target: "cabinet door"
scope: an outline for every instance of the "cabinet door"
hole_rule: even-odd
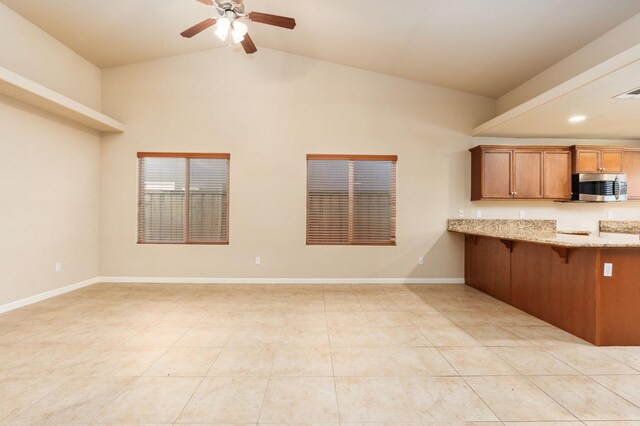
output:
[[[571,152],[565,151],[548,151],[544,153],[544,172],[543,176],[544,198],[553,199],[571,199],[571,189],[572,185],[571,178]]]
[[[602,150],[601,155],[601,164],[602,172],[607,173],[621,173],[623,170],[623,151]]]
[[[600,151],[594,150],[592,151],[580,150],[576,152],[577,158],[576,173],[600,173]]]
[[[543,181],[542,177],[543,167],[543,151],[514,151],[513,158],[513,186],[514,198],[534,199],[543,198]]]
[[[624,153],[623,170],[627,174],[628,184],[628,199],[640,200],[640,150],[636,151],[628,151]]]
[[[482,187],[483,198],[505,199],[512,198],[511,180],[512,168],[512,151],[509,150],[483,151],[483,183]]]

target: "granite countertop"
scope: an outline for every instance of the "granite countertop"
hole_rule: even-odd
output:
[[[625,234],[640,235],[640,221],[624,221],[602,220],[599,224],[599,228],[600,232]]]
[[[568,248],[640,248],[640,241],[625,241],[589,236],[568,235],[556,233],[556,221],[551,220],[502,220],[480,219],[449,219],[448,224],[448,231],[471,235],[492,237],[512,241],[521,241]]]

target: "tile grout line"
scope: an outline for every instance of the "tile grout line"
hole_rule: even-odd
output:
[[[589,375],[585,375],[585,377],[586,377],[597,385],[616,395],[639,409],[640,409],[640,405],[636,404],[623,395],[603,384],[599,383],[599,382]],[[636,376],[634,375],[620,375],[623,376]],[[635,421],[640,420],[640,418],[632,420]],[[604,376],[608,376],[610,375],[606,375]]]
[[[326,295],[324,289],[322,293],[323,295],[323,301],[325,317],[325,321],[327,328],[327,335],[329,346],[329,353],[331,361],[332,373],[332,378],[334,386],[334,391],[336,403],[336,408],[337,420],[339,423],[341,418],[340,411],[338,399],[337,383],[336,382],[335,368],[333,360],[333,348],[331,342],[331,334],[329,329],[329,325],[327,312],[326,299]]]
[[[533,385],[534,387],[538,389],[557,404],[564,409],[569,413],[577,420],[581,422],[583,421],[579,416],[551,395],[531,380],[531,377],[537,377],[534,375],[527,376],[523,375],[522,377],[529,383]],[[538,376],[541,377],[568,377],[560,375],[561,376]],[[579,377],[577,376],[570,376],[573,377]],[[582,376],[585,376],[580,372]]]
[[[184,412],[184,411],[189,404],[193,398],[198,389],[202,386],[202,384],[207,376],[205,375],[206,376],[202,377],[200,381],[191,394],[178,414],[172,422],[172,424],[175,424],[180,418]]]

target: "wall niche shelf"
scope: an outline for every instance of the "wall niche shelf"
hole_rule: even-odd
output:
[[[5,68],[0,67],[0,94],[40,109],[103,133],[123,133],[125,125],[101,113],[82,104]]]

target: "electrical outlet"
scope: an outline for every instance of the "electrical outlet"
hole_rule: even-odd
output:
[[[614,215],[613,211],[608,211],[607,213],[607,217],[609,220],[614,219]]]
[[[424,257],[419,257],[418,260],[418,264],[420,265],[424,265]]]
[[[606,277],[612,277],[613,275],[613,264],[611,263],[604,263],[604,271],[603,275]]]
[[[520,219],[524,219],[525,217],[525,210],[520,210],[519,215]]]
[[[481,210],[477,210],[476,213],[476,218],[482,218],[482,212]]]
[[[255,263],[256,265],[260,265],[261,263],[261,257],[257,256],[255,258]]]
[[[58,262],[55,265],[55,272],[61,272],[62,270],[62,263]]]
[[[464,210],[459,210],[459,218],[464,218]]]

